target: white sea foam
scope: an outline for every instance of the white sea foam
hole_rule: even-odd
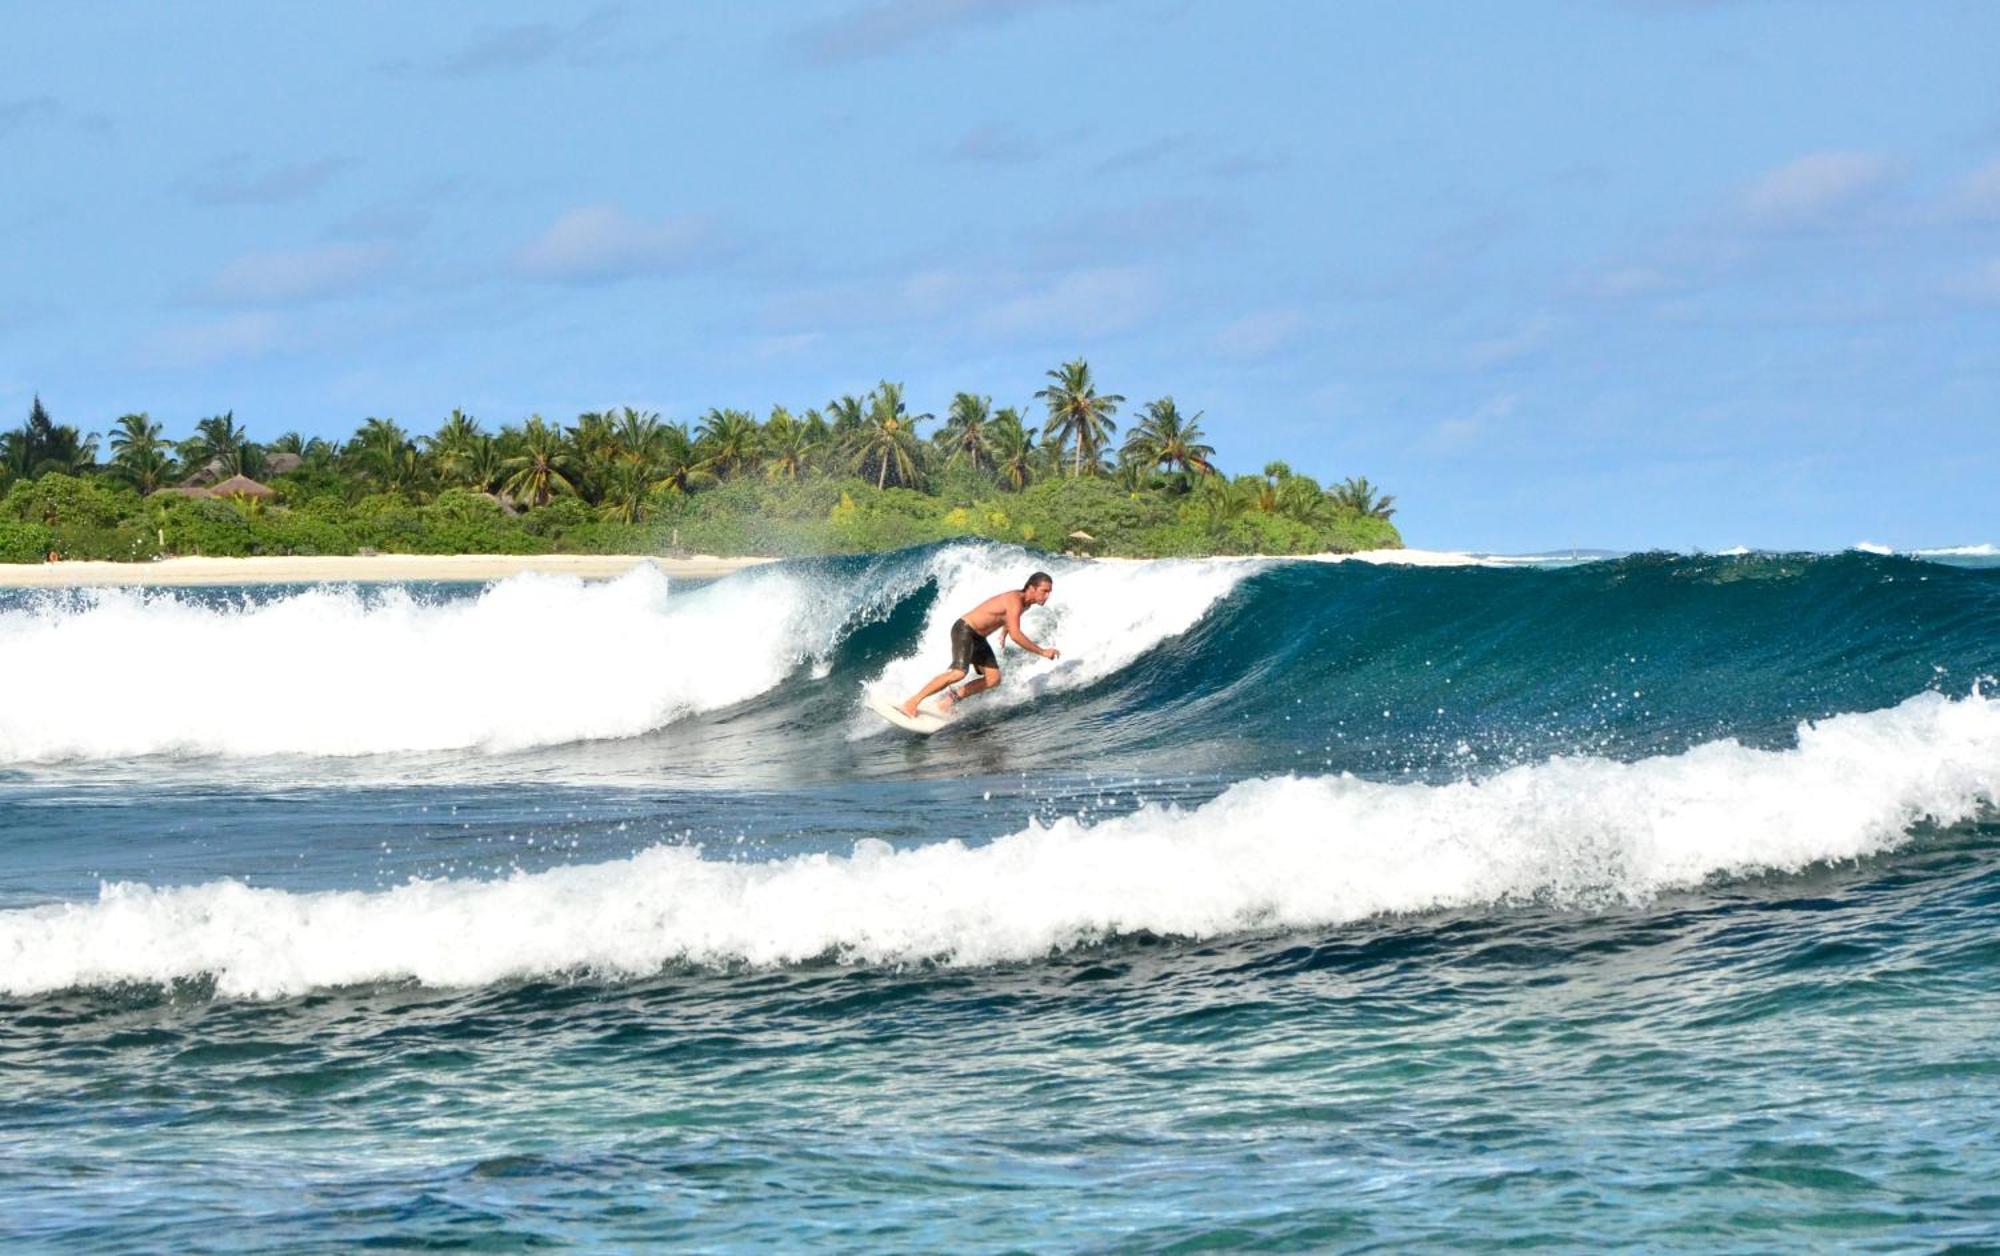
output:
[[[1863,857],[1900,843],[1919,820],[1959,823],[2000,800],[2000,702],[1978,695],[1954,701],[1926,693],[1891,709],[1834,718],[1801,728],[1796,748],[1766,752],[1723,741],[1630,764],[1578,757],[1516,768],[1484,781],[1437,786],[1370,783],[1344,776],[1244,782],[1192,811],[1156,807],[1087,827],[1072,821],[1027,829],[974,848],[949,840],[899,852],[871,838],[847,856],[812,855],[762,863],[715,861],[688,847],[658,846],[625,860],[483,881],[422,881],[383,891],[291,893],[227,882],[175,889],[107,884],[96,901],[0,912],[0,989],[21,994],[100,984],[211,976],[222,995],[262,996],[389,979],[456,987],[573,971],[640,976],[676,961],[778,965],[831,955],[853,962],[942,961],[966,965],[1025,960],[1113,934],[1144,930],[1199,938],[1256,929],[1324,927],[1376,915],[1533,900],[1580,907],[1635,900],[1709,879]]]
[[[368,598],[348,587],[319,587],[260,603],[217,605],[175,595],[99,590],[0,614],[0,655],[35,663],[10,669],[8,702],[0,705],[0,763],[100,760],[150,754],[338,756],[449,749],[503,750],[641,733],[686,715],[743,701],[782,681],[800,663],[830,649],[851,604],[828,616],[806,578],[760,570],[684,592],[671,592],[665,576],[644,567],[615,581],[591,584],[569,577],[524,574],[498,583],[471,599],[427,602],[395,590]]]
[[[997,593],[1020,587],[1035,567],[1050,572],[1055,584],[1049,604],[1025,612],[1021,626],[1030,639],[1058,650],[1062,657],[1053,662],[1011,646],[1002,631],[991,638],[1003,673],[1003,686],[976,699],[966,710],[991,710],[1021,704],[1047,692],[1080,689],[1116,673],[1165,641],[1188,630],[1243,580],[1268,565],[1260,560],[1166,560],[1147,562],[1089,562],[1030,555],[1000,547],[971,546],[946,549],[933,555],[929,569],[937,581],[938,596],[914,650],[886,667],[865,687],[883,697],[898,701],[917,691],[950,663],[950,625],[969,609]],[[873,734],[888,728],[871,717],[857,717],[856,732]]]
[[[262,602],[219,604],[177,594],[94,589],[0,613],[0,656],[35,662],[10,671],[8,701],[0,706],[0,764],[86,763],[162,754],[240,759],[274,755],[351,756],[443,751],[501,752],[637,735],[757,697],[802,670],[824,677],[833,650],[848,632],[935,579],[940,597],[910,657],[887,669],[886,690],[913,691],[946,662],[951,619],[1042,565],[1058,576],[1057,600],[1029,620],[1069,656],[1055,664],[1009,651],[1007,683],[988,708],[1101,679],[1194,622],[1259,564],[1198,562],[1103,564],[1031,556],[1007,547],[969,544],[879,565],[865,578],[834,579],[811,565],[762,566],[711,584],[679,589],[650,567],[601,584],[536,573],[508,578],[470,598],[429,602],[395,590],[366,596],[349,587],[321,586]],[[856,730],[887,727],[857,715]]]

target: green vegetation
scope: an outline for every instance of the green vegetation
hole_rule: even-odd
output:
[[[1400,546],[1392,501],[1362,477],[1327,488],[1275,461],[1259,475],[1225,476],[1196,414],[1184,416],[1170,396],[1147,402],[1110,459],[1122,396],[1099,392],[1081,359],[1047,372],[1044,421],[962,392],[928,438],[918,433],[934,416],[909,413],[900,384],[885,381],[865,397],[844,396],[799,415],[777,406],[763,422],[744,410],[710,409],[692,429],[631,408],[582,414],[565,426],[534,416],[494,433],[456,409],[432,435],[414,436],[392,420],[371,417],[341,445],[292,432],[260,445],[228,413],[200,420],[191,436],[173,442],[145,413],[120,416],[108,438],[109,462],[99,462],[99,438],[53,421],[37,398],[25,425],[0,435],[0,561],[31,562],[47,558],[139,560],[166,555],[597,552],[791,555],[882,550],[966,536],[1118,556],[1325,552]]]

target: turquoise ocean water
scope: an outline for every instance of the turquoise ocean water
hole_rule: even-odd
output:
[[[1985,554],[1637,556],[1582,563],[1428,568],[1299,562],[1081,563],[958,545],[879,557],[779,564],[708,584],[520,577],[497,585],[0,594],[0,1241],[10,1250],[833,1246],[874,1250],[1552,1247],[1978,1249],[2000,1241],[2000,564]],[[869,687],[907,692],[942,665],[951,618],[1046,562],[1057,588],[1028,629],[1065,650],[1055,665],[1007,651],[1004,689],[928,741],[887,730],[860,708]]]

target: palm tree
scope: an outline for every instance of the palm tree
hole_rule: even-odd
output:
[[[877,469],[877,489],[886,487],[892,471],[900,485],[912,488],[919,480],[918,449],[915,431],[916,424],[931,416],[907,416],[901,385],[884,380],[870,395],[866,420],[853,438],[851,469],[861,475],[870,465]]]
[[[621,460],[610,465],[598,513],[601,518],[621,523],[638,523],[644,519],[648,487],[642,468],[634,462]]]
[[[283,452],[297,455],[302,461],[302,465],[319,470],[330,470],[337,451],[329,442],[319,437],[306,438],[296,430],[283,433],[266,447],[267,452]]]
[[[1238,482],[1231,482],[1219,475],[1204,477],[1196,483],[1191,492],[1191,498],[1198,515],[1211,525],[1224,523],[1237,518],[1257,504],[1257,491],[1262,482],[1253,477],[1240,477]]]
[[[434,468],[439,479],[448,484],[465,484],[468,480],[468,463],[477,442],[484,438],[484,432],[478,420],[459,409],[455,408],[434,435],[422,437],[423,450]]]
[[[575,463],[561,433],[537,414],[530,417],[516,435],[519,453],[505,460],[501,469],[508,475],[502,490],[516,501],[525,501],[539,508],[558,494],[575,492]]]
[[[1015,408],[1007,407],[997,412],[991,425],[990,446],[995,471],[1003,485],[1015,491],[1023,489],[1038,475],[1040,454],[1033,432],[1023,423]]]
[[[775,407],[763,430],[762,439],[766,457],[766,473],[773,479],[799,480],[809,471],[818,444],[808,424],[794,418],[782,407]]]
[[[662,425],[656,458],[648,470],[649,482],[652,489],[684,494],[714,479],[707,458],[703,456],[683,422]]]
[[[991,446],[993,422],[990,398],[962,392],[955,395],[947,415],[946,423],[937,436],[951,463],[963,463],[977,470],[989,470],[994,462]]]
[[[482,435],[477,437],[466,454],[461,469],[464,484],[475,491],[489,493],[505,474],[507,458],[500,442],[492,436]]]
[[[1395,512],[1393,495],[1383,495],[1364,477],[1351,477],[1328,491],[1327,496],[1339,507],[1365,517],[1389,519]]]
[[[192,473],[211,471],[219,478],[240,474],[250,475],[261,466],[261,452],[249,440],[247,432],[234,421],[233,411],[200,420],[196,425],[196,434],[178,443],[178,451],[183,468]]]
[[[706,460],[722,478],[757,469],[761,456],[761,432],[753,416],[742,410],[711,408],[696,431],[696,438],[705,451]]]
[[[1128,433],[1121,451],[1121,459],[1143,463],[1148,469],[1164,468],[1177,474],[1182,491],[1188,487],[1191,474],[1210,475],[1215,473],[1213,447],[1203,442],[1204,433],[1199,425],[1202,413],[1185,418],[1180,415],[1172,396],[1148,403],[1144,416]]]
[[[170,479],[173,467],[168,444],[162,437],[162,427],[143,412],[121,416],[109,442],[113,451],[112,474],[135,489],[143,496],[154,492]]]
[[[413,486],[418,478],[420,468],[415,444],[404,430],[392,420],[386,420],[370,416],[356,433],[345,451],[348,462],[365,477],[372,480],[380,492],[400,492]]]
[[[866,418],[866,405],[863,400],[850,394],[829,402],[826,409],[831,421],[831,432],[834,437],[844,439],[860,429]]]
[[[611,444],[614,458],[620,463],[644,470],[657,458],[661,444],[663,430],[659,415],[654,412],[642,412],[625,405],[615,417],[611,433]]]
[[[1082,475],[1087,463],[1095,475],[1101,463],[1101,450],[1116,426],[1111,417],[1125,398],[1120,394],[1097,394],[1086,360],[1078,359],[1046,372],[1052,384],[1034,394],[1047,403],[1049,417],[1043,432],[1045,440],[1054,437],[1059,450],[1074,442],[1073,477]]]

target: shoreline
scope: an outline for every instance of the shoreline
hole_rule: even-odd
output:
[[[753,566],[783,561],[774,557],[697,555],[685,558],[638,555],[377,554],[373,555],[218,557],[180,557],[140,562],[68,560],[51,563],[0,563],[0,588],[160,587],[432,581],[487,582],[529,572],[575,576],[587,580],[615,578],[642,564],[651,564],[670,579],[716,579]],[[1457,551],[1395,549],[1333,554],[1216,556],[1212,561],[1362,563],[1419,566],[1494,565],[1484,558]],[[1098,562],[1146,562],[1167,560],[1070,555]]]
[[[135,587],[181,587],[210,585],[435,581],[490,581],[528,572],[577,576],[584,579],[613,579],[642,564],[651,564],[669,578],[696,579],[716,578],[776,559],[698,555],[681,559],[643,555],[436,555],[380,554],[374,555],[221,557],[182,557],[142,562],[78,560],[36,564],[0,564],[0,588]]]

